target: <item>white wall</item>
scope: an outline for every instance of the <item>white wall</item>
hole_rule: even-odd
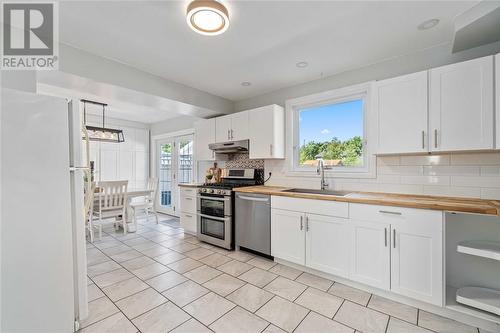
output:
[[[121,143],[91,142],[90,149],[90,156],[91,160],[95,161],[95,167],[96,171],[95,180],[99,181],[112,180],[128,180],[130,189],[140,189],[146,187],[146,182],[149,176],[149,143],[150,139],[149,128],[148,124],[108,118],[106,120],[106,127],[123,129],[124,133],[125,142]],[[100,118],[96,116],[88,116],[87,124],[91,125],[102,126],[100,122]]]
[[[162,122],[151,124],[151,135],[154,136],[171,133],[183,130],[190,129],[194,128],[194,123],[201,118],[189,116],[179,116],[181,117],[172,118]]]

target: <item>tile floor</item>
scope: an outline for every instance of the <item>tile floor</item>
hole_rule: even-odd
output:
[[[137,232],[124,235],[111,227],[107,228],[101,240],[87,245],[88,267],[89,317],[81,323],[81,333],[176,332],[225,332],[229,333],[248,332],[276,333],[281,332],[319,333],[336,332],[384,332],[391,333],[416,332],[479,333],[478,329],[408,306],[404,305],[322,278],[240,251],[229,251],[200,242],[194,237],[184,233],[173,218],[162,216],[160,225],[156,225],[153,220],[140,222]]]

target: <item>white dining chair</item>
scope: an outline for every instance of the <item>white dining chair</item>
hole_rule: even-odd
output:
[[[114,219],[113,222],[116,230],[118,227],[118,223],[121,223],[125,234],[127,233],[127,221],[126,214],[128,201],[127,194],[128,181],[103,181],[98,183],[97,205],[94,205],[93,216],[98,219],[99,236],[101,239],[102,233],[102,227],[104,223],[103,220]],[[97,222],[93,219],[94,224]]]
[[[100,227],[93,224],[93,219],[94,196],[96,188],[96,182],[92,182],[86,186],[84,206],[85,214],[85,225],[86,229],[89,233],[90,242],[93,243],[94,241],[94,229],[98,229],[100,237],[102,236],[102,228],[98,228]]]
[[[157,225],[159,223],[158,219],[158,215],[156,211],[155,206],[157,196],[158,184],[158,178],[149,178],[147,184],[147,189],[151,191],[150,194],[144,197],[144,201],[129,204],[132,211],[133,217],[133,222],[136,229],[137,227],[137,211],[144,210],[146,215],[146,219],[149,220],[149,213],[153,213],[155,216]]]

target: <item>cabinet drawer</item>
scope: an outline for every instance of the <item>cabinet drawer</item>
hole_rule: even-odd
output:
[[[191,233],[196,234],[197,230],[197,216],[196,214],[188,213],[181,213],[180,219],[180,223],[182,227],[187,232]]]
[[[274,208],[292,211],[296,211],[314,214],[348,218],[349,214],[349,204],[346,202],[341,202],[322,200],[295,198],[276,196],[272,196],[271,202],[272,208]]]
[[[442,221],[442,211],[409,208],[389,206],[362,204],[351,204],[349,206],[349,214],[350,218],[358,220],[391,223],[414,223],[413,228],[426,228]]]
[[[191,196],[195,197],[197,194],[198,188],[194,187],[182,187],[181,185],[180,190],[180,195],[183,196]]]
[[[193,196],[181,196],[180,201],[180,211],[182,212],[195,214],[197,210],[196,203],[197,198]]]

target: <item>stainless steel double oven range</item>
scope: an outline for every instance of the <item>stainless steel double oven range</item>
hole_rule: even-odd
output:
[[[263,184],[263,169],[227,169],[221,183],[212,184],[212,183],[205,184],[198,189],[198,215],[197,236],[199,240],[221,247],[228,249],[234,249],[234,195],[233,188]]]

